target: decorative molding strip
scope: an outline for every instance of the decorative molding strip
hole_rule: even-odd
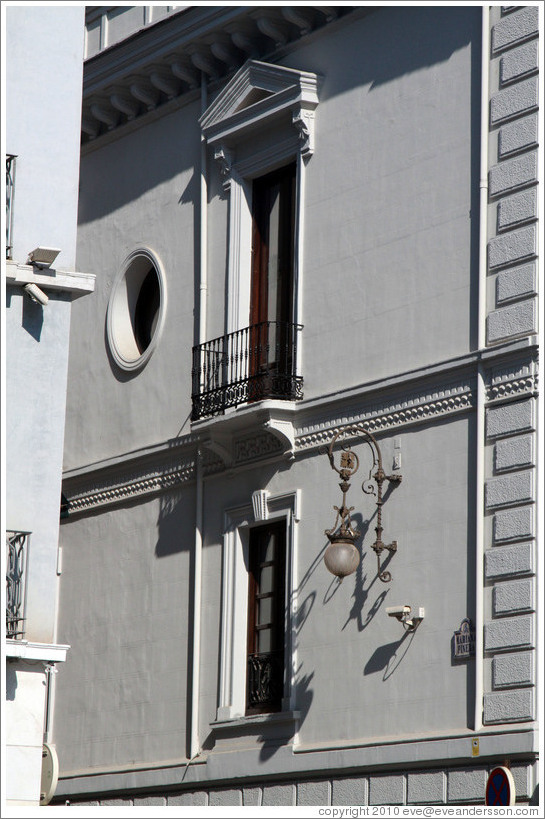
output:
[[[296,452],[324,445],[342,427],[354,424],[364,424],[369,431],[375,433],[398,426],[422,422],[452,414],[469,410],[474,407],[474,390],[473,379],[465,378],[460,382],[456,382],[432,392],[428,390],[419,392],[413,391],[411,395],[400,398],[388,405],[375,404],[362,409],[361,404],[353,411],[343,409],[342,416],[328,421],[323,420],[310,426],[300,428],[295,442]]]
[[[366,389],[342,402],[339,398],[310,408],[300,406],[299,411],[309,420],[297,426],[295,439],[295,452],[307,451],[325,445],[340,428],[352,424],[363,424],[373,433],[413,424],[436,420],[458,413],[470,411],[475,408],[475,391],[474,378],[465,364],[458,377],[438,386],[441,376],[439,372],[425,378],[417,374],[389,389]],[[64,511],[67,517],[182,486],[195,480],[196,451],[200,436],[192,432],[174,447],[171,442],[144,453],[136,453],[85,469],[75,470],[65,475],[63,491],[67,501]],[[493,403],[535,394],[537,387],[537,364],[535,350],[526,349],[525,356],[487,368],[487,402]],[[233,461],[230,468],[242,467],[280,456],[285,448],[277,436],[262,429],[254,434],[235,438],[233,446]],[[212,450],[205,448],[203,452],[203,475],[208,477],[226,470],[225,462]]]
[[[259,460],[263,458],[281,453],[284,449],[281,442],[276,435],[267,432],[261,432],[256,435],[242,438],[235,441],[234,450],[235,453],[234,460],[235,465],[240,465],[247,462]]]
[[[536,356],[527,357],[523,360],[518,360],[514,362],[505,363],[497,367],[492,368],[487,372],[486,401],[491,402],[520,397],[524,395],[537,394],[538,380],[537,361]]]
[[[115,475],[108,478],[98,475],[89,477],[89,482],[79,486],[72,495],[68,484],[62,488],[67,499],[65,516],[69,517],[93,509],[123,502],[127,500],[175,488],[191,482],[195,476],[195,454],[173,464],[156,465],[153,469],[142,472],[146,468],[141,464],[122,476]]]

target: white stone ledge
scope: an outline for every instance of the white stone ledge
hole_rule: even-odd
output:
[[[78,272],[62,271],[51,268],[41,268],[37,266],[24,264],[9,260],[6,263],[6,282],[11,285],[18,285],[22,287],[29,283],[33,283],[45,290],[70,292],[76,298],[94,291],[96,275]]]
[[[62,662],[66,661],[66,655],[71,646],[67,645],[29,642],[25,640],[13,640],[7,639],[5,651],[7,658],[16,658],[26,660],[36,660],[44,662]]]

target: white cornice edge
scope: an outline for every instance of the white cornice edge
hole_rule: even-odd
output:
[[[44,662],[62,662],[66,661],[66,655],[71,646],[60,644],[52,644],[32,642],[24,640],[15,640],[7,639],[5,652],[7,658],[16,658],[26,660],[36,660]]]
[[[36,266],[19,263],[8,259],[6,263],[6,280],[7,284],[24,286],[29,283],[33,283],[46,290],[70,292],[74,298],[93,292],[95,287],[95,275],[78,272],[64,271],[48,268],[46,272]]]

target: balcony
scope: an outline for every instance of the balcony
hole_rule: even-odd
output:
[[[192,421],[223,414],[227,409],[268,399],[292,401],[303,398],[303,379],[297,372],[296,354],[298,334],[303,326],[284,322],[262,322],[220,337],[193,348],[193,366]]]
[[[12,531],[6,531],[6,538],[7,565],[6,572],[6,638],[22,640],[25,634],[25,612],[27,571],[29,540],[29,533]]]
[[[7,153],[6,158],[6,259],[12,259],[12,233],[13,211],[13,205],[15,185],[15,168],[16,156]]]

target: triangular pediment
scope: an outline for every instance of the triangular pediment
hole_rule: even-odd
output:
[[[303,107],[313,109],[318,103],[318,78],[316,74],[252,60],[248,60],[229,82],[200,119],[202,130],[209,141],[213,142],[225,135],[226,130],[232,135],[284,109],[300,103]]]

